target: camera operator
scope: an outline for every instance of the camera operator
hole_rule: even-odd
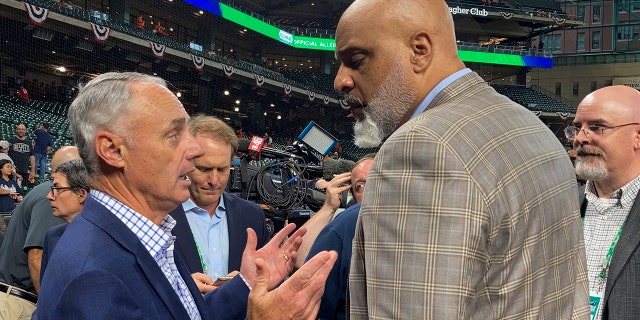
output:
[[[324,205],[302,226],[307,229],[307,233],[303,237],[303,241],[298,250],[298,259],[296,263],[296,267],[302,266],[312,245],[323,228],[330,223],[336,212],[341,205],[344,191],[349,191],[356,203],[361,203],[365,184],[376,153],[371,153],[362,157],[352,168],[350,172],[346,172],[335,175],[327,184]],[[331,167],[336,165],[331,164],[329,168],[324,168],[325,178],[327,180],[326,172],[333,170]],[[337,166],[343,168],[345,166]]]

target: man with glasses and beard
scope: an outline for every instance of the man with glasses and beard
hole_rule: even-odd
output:
[[[637,297],[640,293],[640,204],[637,197],[640,184],[640,92],[628,86],[611,86],[597,90],[586,96],[578,106],[573,125],[565,129],[566,136],[573,141],[576,152],[575,167],[577,176],[587,180],[584,194],[580,196],[582,201],[581,211],[583,218],[589,280],[590,300],[595,319],[635,319],[640,312],[640,305]]]
[[[333,86],[344,95],[355,118],[355,143],[363,147],[375,147],[384,139],[368,178],[354,239],[349,282],[350,319],[574,319],[587,317],[588,311],[587,273],[574,171],[565,150],[551,131],[530,111],[498,93],[477,74],[466,68],[458,56],[453,19],[443,0],[355,0],[341,18],[336,29],[336,56],[341,63]]]

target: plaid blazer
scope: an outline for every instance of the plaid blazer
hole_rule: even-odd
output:
[[[496,92],[475,73],[469,73],[455,81],[438,94],[423,114],[407,122],[392,134],[380,149],[369,176],[354,240],[349,283],[350,315],[352,319],[586,319],[589,315],[587,270],[574,171],[566,152],[552,132],[530,111]]]

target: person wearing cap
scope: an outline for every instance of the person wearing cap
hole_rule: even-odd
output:
[[[8,141],[4,140],[0,140],[0,160],[5,159],[10,161],[12,165],[12,172],[15,177],[16,173],[16,170],[14,162],[8,154],[9,149],[11,145]]]
[[[22,195],[20,192],[20,188],[16,181],[13,177],[12,169],[13,165],[9,160],[4,159],[0,159],[0,212],[6,213],[11,212],[14,208],[16,203],[22,200]]]
[[[34,148],[35,162],[38,167],[38,173],[39,177],[45,177],[46,171],[48,164],[48,155],[52,152],[53,140],[52,136],[48,131],[50,127],[49,123],[43,122],[39,128],[35,131]]]

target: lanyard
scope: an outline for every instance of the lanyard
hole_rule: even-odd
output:
[[[603,267],[600,273],[599,274],[600,280],[603,281],[606,279],[611,260],[613,253],[618,241],[623,229],[625,222],[626,224],[626,219],[625,221],[616,234],[608,251],[603,262]]]
[[[196,241],[195,235],[192,234],[198,253],[202,268],[204,274],[207,274],[207,266],[204,260],[202,252],[197,240]]]

